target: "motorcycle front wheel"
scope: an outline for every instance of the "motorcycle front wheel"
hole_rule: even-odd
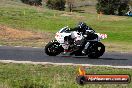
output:
[[[100,42],[95,42],[91,43],[88,49],[89,53],[88,51],[88,57],[90,58],[94,58],[92,59],[98,58],[104,54],[105,50],[105,46]]]
[[[57,42],[49,42],[45,47],[45,53],[50,56],[56,56],[60,54],[62,51],[63,53],[63,49],[61,45],[60,47],[60,44]]]

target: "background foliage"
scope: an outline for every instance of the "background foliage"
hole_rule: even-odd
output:
[[[125,14],[129,9],[128,2],[122,2],[122,0],[98,0],[98,2],[96,6],[97,12],[98,13],[103,12],[104,14],[111,15],[109,14],[114,15],[116,14],[121,15],[125,15]]]
[[[64,10],[65,9],[65,5],[66,1],[64,0],[47,0],[46,5],[49,7],[47,8],[59,10]]]
[[[21,0],[22,2],[26,4],[33,5],[37,6],[42,5],[42,0]]]

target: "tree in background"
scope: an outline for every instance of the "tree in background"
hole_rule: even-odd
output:
[[[121,3],[119,6],[118,11],[118,15],[120,15],[121,16],[126,14],[129,10],[129,5],[125,3]]]
[[[111,15],[109,14],[114,15],[116,14],[121,15],[125,15],[126,11],[127,12],[129,8],[127,7],[129,7],[128,4],[128,0],[98,0],[98,2],[96,6],[97,12],[98,13],[102,12],[104,14]]]
[[[75,7],[76,2],[81,2],[86,0],[66,0],[66,3],[67,7],[71,13],[73,11],[73,7],[74,9]]]
[[[132,0],[129,1],[130,8],[132,11]]]
[[[66,0],[66,2],[70,12],[72,12],[74,5],[75,0]]]
[[[42,5],[42,0],[21,0],[23,3],[31,5],[38,6]]]
[[[65,8],[65,5],[66,1],[64,0],[47,0],[46,2],[46,6],[51,9],[62,10],[66,9]]]

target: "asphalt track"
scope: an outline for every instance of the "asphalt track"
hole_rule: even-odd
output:
[[[44,49],[42,48],[36,48],[20,47],[16,47],[4,46],[0,46],[0,60],[7,60],[24,61],[41,62],[49,62],[54,63],[58,63],[62,64],[61,63],[65,64],[69,63],[76,64],[81,64],[88,65],[86,64],[99,65],[103,65],[120,66],[132,66],[132,54],[130,53],[119,53],[115,52],[111,53],[106,52],[103,56],[98,59],[90,59],[87,57],[77,57],[73,56],[69,57],[62,55],[57,56],[53,57],[52,56],[48,56],[44,53]]]

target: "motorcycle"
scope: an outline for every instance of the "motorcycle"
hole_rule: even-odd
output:
[[[70,52],[73,54],[71,55],[80,56],[88,56],[90,58],[98,58],[103,55],[105,51],[105,47],[104,44],[101,43],[100,40],[107,38],[107,34],[93,33],[90,32],[86,35],[80,34],[79,32],[70,30],[71,29],[67,27],[69,26],[62,28],[57,32],[55,36],[55,40],[50,41],[45,47],[45,53],[50,56],[56,56],[62,53],[64,53],[64,48],[67,48],[68,52]],[[80,44],[76,44],[77,41]],[[76,46],[80,48],[76,49]],[[74,41],[76,40],[76,42]]]

